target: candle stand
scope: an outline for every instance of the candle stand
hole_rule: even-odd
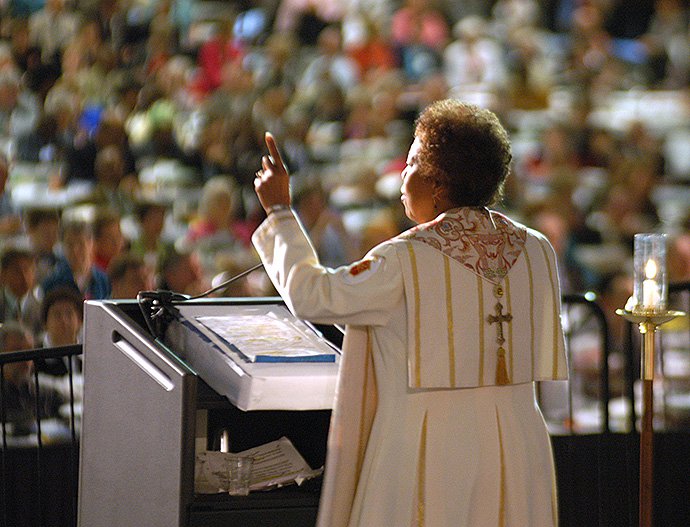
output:
[[[653,387],[655,355],[655,334],[658,327],[675,318],[685,316],[685,312],[668,310],[658,311],[654,310],[630,311],[623,309],[617,309],[616,314],[631,322],[638,324],[639,331],[642,336],[641,357],[641,379],[643,383],[643,400],[641,421],[640,444],[639,513],[639,527],[652,527],[653,523],[653,426],[654,406]]]

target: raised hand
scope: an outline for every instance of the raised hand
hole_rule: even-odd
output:
[[[262,170],[257,171],[254,183],[255,191],[264,210],[268,213],[272,207],[281,206],[290,206],[291,202],[289,187],[289,175],[274,138],[270,132],[265,132],[265,141],[270,154],[262,156]]]

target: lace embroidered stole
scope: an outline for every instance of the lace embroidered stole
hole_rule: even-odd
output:
[[[417,226],[399,235],[400,239],[421,241],[440,251],[461,264],[467,269],[494,284],[500,283],[515,263],[525,246],[527,235],[525,228],[516,224],[501,214],[484,208],[459,208],[450,211],[429,222]]]

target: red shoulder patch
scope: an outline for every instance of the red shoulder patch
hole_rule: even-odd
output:
[[[371,267],[371,260],[364,260],[352,266],[349,271],[350,275],[356,276],[365,271],[369,270]]]

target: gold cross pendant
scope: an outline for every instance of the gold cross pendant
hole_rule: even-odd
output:
[[[503,322],[508,322],[512,321],[512,315],[508,313],[504,314],[502,313],[503,305],[499,302],[497,302],[494,307],[495,315],[489,315],[486,320],[491,324],[497,323],[497,336],[496,340],[499,345],[502,345],[505,341],[503,333]]]
[[[496,384],[500,385],[509,384],[510,380],[507,371],[504,345],[505,341],[503,330],[503,322],[510,323],[513,317],[510,313],[503,313],[503,306],[500,301],[503,294],[503,289],[500,285],[496,285],[494,289],[494,295],[498,298],[494,308],[495,315],[488,315],[487,320],[489,324],[496,324],[497,330],[497,336],[496,341],[499,346],[497,350]]]

